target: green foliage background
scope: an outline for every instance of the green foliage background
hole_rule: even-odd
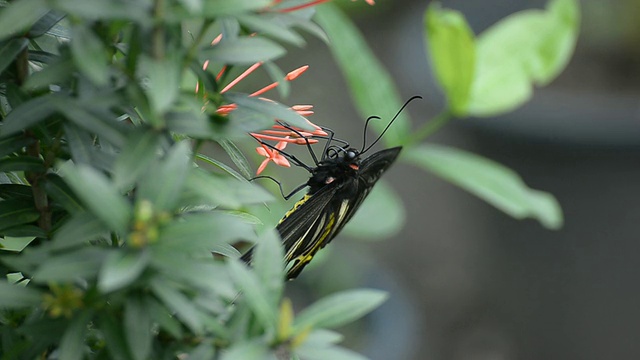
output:
[[[255,229],[259,220],[251,209],[273,199],[271,194],[247,180],[252,167],[233,142],[252,141],[246,133],[271,127],[276,118],[305,129],[305,119],[286,106],[237,93],[219,93],[229,76],[216,80],[215,75],[225,64],[231,70],[262,61],[284,97],[288,91],[283,73],[272,61],[286,54],[286,46],[304,46],[303,32],[326,39],[349,82],[356,107],[365,115],[374,113],[388,119],[402,104],[392,81],[345,15],[331,4],[314,10],[282,14],[278,9],[301,1],[286,1],[276,6],[266,0],[136,0],[132,1],[18,0],[0,2],[0,265],[0,353],[3,359],[53,359],[112,358],[117,359],[180,358],[260,359],[264,358],[357,359],[361,356],[337,345],[342,337],[332,329],[359,318],[383,302],[387,295],[377,290],[353,290],[331,295],[294,314],[291,302],[283,298],[283,255],[276,232]],[[425,16],[425,32],[433,68],[450,104],[439,117],[414,130],[408,115],[402,115],[384,138],[388,144],[405,144],[404,159],[459,185],[516,218],[533,217],[549,228],[559,228],[563,217],[553,196],[527,187],[515,173],[490,160],[447,147],[423,144],[423,140],[454,117],[494,114],[515,108],[530,96],[532,84],[546,84],[563,68],[573,48],[577,31],[577,4],[570,0],[554,0],[547,9],[517,14],[476,38],[460,14],[432,5]],[[390,186],[379,186],[350,226],[350,233],[362,233],[368,222],[385,223],[376,203],[396,204],[395,213],[401,213],[401,206]],[[253,269],[239,262],[233,245],[240,240],[258,242]],[[200,153],[203,145],[214,141],[227,151],[238,170]],[[506,41],[529,51],[522,59],[496,51]],[[232,103],[239,107],[227,117],[216,114],[217,106]],[[398,217],[377,234],[391,234],[399,228],[403,216]],[[522,75],[506,77],[494,62],[509,59],[509,71]],[[513,98],[504,98],[505,85],[520,89]],[[548,29],[532,36],[529,25]],[[209,44],[220,33],[223,39],[216,47]],[[195,96],[193,88],[198,78],[202,85]],[[202,62],[210,60],[212,66],[202,71]],[[224,254],[226,258],[211,257],[212,252]],[[204,170],[205,162],[217,170]]]

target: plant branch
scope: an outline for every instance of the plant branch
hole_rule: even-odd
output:
[[[415,131],[413,135],[410,137],[409,142],[411,144],[419,143],[419,142],[432,135],[438,131],[446,124],[453,119],[453,116],[449,110],[446,109],[426,123],[421,127]]]

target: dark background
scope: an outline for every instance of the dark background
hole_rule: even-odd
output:
[[[462,190],[416,168],[401,164],[384,176],[403,199],[407,212],[407,224],[400,234],[380,242],[349,241],[342,236],[330,246],[331,256],[289,286],[292,297],[313,298],[316,293],[351,287],[379,287],[392,294],[387,303],[358,326],[343,329],[352,347],[374,359],[486,360],[519,359],[640,359],[640,281],[638,227],[640,216],[640,32],[639,0],[584,0],[582,4],[582,27],[578,47],[569,67],[550,86],[536,91],[532,102],[514,112],[498,118],[460,120],[452,123],[428,141],[471,150],[516,170],[530,187],[554,193],[563,207],[566,225],[559,231],[546,230],[533,220],[516,221]],[[419,93],[425,100],[411,104],[410,111],[415,124],[427,121],[442,108],[443,98],[435,86],[423,49],[422,17],[429,1],[379,0],[375,6],[350,7],[350,14],[381,61],[392,74],[404,99]],[[287,71],[305,63],[312,68],[292,85],[293,92],[286,103],[313,103],[316,113],[310,119],[334,129],[343,139],[361,139],[362,124],[351,103],[344,80],[325,44],[311,37],[305,49],[294,49],[280,65]],[[522,9],[544,7],[545,1],[461,0],[443,2],[443,6],[463,11],[476,34],[509,14]]]

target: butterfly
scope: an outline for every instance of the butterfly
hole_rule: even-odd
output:
[[[373,153],[367,157],[362,157],[382,136],[404,108],[412,100],[420,97],[414,97],[408,100],[375,141],[365,149],[366,137],[360,150],[350,147],[347,142],[334,138],[332,130],[326,129],[330,134],[319,162],[308,143],[307,144],[316,166],[309,167],[292,155],[278,150],[297,165],[304,167],[310,172],[310,179],[283,198],[287,199],[303,188],[308,187],[308,191],[284,216],[275,227],[280,235],[285,252],[285,261],[288,265],[286,276],[288,280],[296,278],[317,253],[335,238],[356,212],[384,172],[388,170],[400,154],[402,147],[393,147]],[[251,249],[240,258],[246,262],[250,262],[253,250]],[[380,118],[374,115],[366,120],[365,131],[370,120]],[[268,176],[260,176],[276,181],[280,187],[279,182]]]

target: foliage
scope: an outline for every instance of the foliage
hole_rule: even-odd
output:
[[[377,62],[351,23],[333,5],[319,7],[315,24],[312,9],[289,12],[278,11],[297,1],[245,0],[133,0],[129,1],[45,0],[0,1],[0,267],[4,279],[0,280],[0,353],[7,359],[99,359],[198,358],[241,359],[283,358],[324,359],[357,359],[361,356],[337,346],[342,336],[330,330],[359,318],[384,301],[386,294],[376,290],[351,290],[326,297],[294,314],[290,300],[283,298],[284,266],[278,236],[272,231],[255,231],[259,220],[250,209],[273,199],[268,192],[246,180],[252,167],[233,142],[251,140],[247,133],[271,127],[276,117],[301,128],[309,127],[304,118],[284,104],[223,90],[234,70],[261,61],[284,96],[288,93],[284,73],[272,61],[286,54],[286,46],[304,46],[303,31],[329,40],[350,84],[357,107],[365,114],[392,115],[401,102],[391,78]],[[485,115],[513,108],[528,98],[527,92],[508,100],[500,94],[502,74],[493,64],[496,43],[505,41],[528,50],[529,58],[514,58],[509,67],[519,74],[517,88],[547,83],[564,67],[575,41],[577,4],[571,0],[554,0],[546,11],[516,15],[475,40],[461,15],[432,6],[426,14],[431,61],[450,103],[442,117],[413,132],[408,116],[403,115],[384,138],[388,143],[409,145],[406,159],[473,192],[515,217],[534,216],[553,229],[561,224],[560,210],[552,196],[527,188],[515,174],[490,161],[452,149],[417,144],[452,116]],[[374,201],[392,202],[400,215],[401,207],[390,187],[381,185],[361,213],[379,223]],[[252,269],[237,260],[237,241],[258,242]],[[219,143],[240,171],[201,153],[204,144]],[[520,28],[531,25],[548,29],[533,40]],[[387,234],[398,228],[402,218],[398,215],[391,228],[374,231]],[[234,111],[221,114],[220,109],[233,103]],[[222,39],[212,47],[211,41],[221,33]],[[356,218],[353,226],[367,226]]]

